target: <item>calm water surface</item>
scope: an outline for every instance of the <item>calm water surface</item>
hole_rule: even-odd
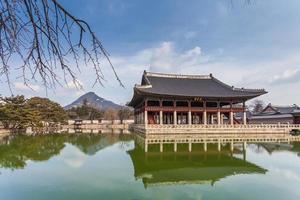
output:
[[[72,135],[42,136],[31,137],[27,136],[19,136],[1,143],[0,148],[0,200],[12,200],[19,199],[23,200],[60,199],[189,199],[273,199],[300,200],[300,143],[293,143],[289,145],[269,144],[248,144],[245,152],[241,146],[235,146],[234,153],[229,152],[230,146],[222,146],[222,151],[218,153],[216,145],[209,145],[206,153],[202,151],[201,146],[194,145],[191,153],[187,152],[187,146],[179,146],[177,154],[172,152],[172,146],[164,148],[165,153],[160,153],[154,144],[146,155],[139,145],[135,145],[134,137],[130,135]]]

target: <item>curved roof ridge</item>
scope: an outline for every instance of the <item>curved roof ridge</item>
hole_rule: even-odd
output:
[[[288,108],[286,107],[291,108],[300,107],[296,104],[288,105],[282,105],[270,104],[270,106],[277,108]]]
[[[213,80],[222,85],[226,87],[235,91],[239,91],[242,92],[246,91],[247,92],[265,92],[265,89],[256,89],[240,88],[236,88],[238,87],[231,86],[227,84],[212,76],[212,75],[211,73],[212,80]]]
[[[208,75],[188,75],[180,74],[164,73],[150,72],[144,71],[144,75],[147,76],[157,77],[170,78],[178,78],[195,79],[212,79],[212,74]]]
[[[258,88],[260,89],[255,89],[243,88],[239,88],[233,87],[233,90],[239,91],[254,92],[265,92],[265,89],[262,89]]]
[[[135,84],[134,88],[144,89],[147,88],[152,88],[152,85],[151,84],[145,85],[141,85]]]

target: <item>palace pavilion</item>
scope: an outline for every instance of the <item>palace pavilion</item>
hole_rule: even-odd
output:
[[[178,125],[185,124],[189,125],[200,124],[204,125],[217,124],[217,125],[226,124],[232,125],[237,124],[247,124],[246,110],[245,103],[246,101],[267,93],[264,89],[253,89],[237,88],[226,84],[216,78],[212,75],[188,75],[168,74],[148,72],[144,71],[140,85],[135,85],[133,99],[127,104],[134,108],[134,116],[135,124],[156,124],[160,125],[169,124]],[[242,113],[241,121],[235,118],[235,113]]]

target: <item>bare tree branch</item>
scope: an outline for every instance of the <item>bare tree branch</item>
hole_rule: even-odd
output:
[[[21,77],[25,85],[29,86],[29,80],[41,81],[45,88],[55,88],[58,83],[60,86],[62,81],[66,82],[69,77],[79,88],[81,86],[74,71],[81,69],[80,63],[81,59],[85,65],[92,66],[95,72],[95,84],[99,83],[103,86],[104,76],[102,72],[102,66],[101,62],[102,58],[106,59],[120,85],[124,87],[114,68],[107,52],[104,48],[101,42],[86,21],[79,19],[66,10],[57,0],[0,0],[0,78],[4,77],[10,88],[11,83],[10,78],[13,70],[21,71]],[[21,66],[15,66],[15,60],[21,60]],[[75,67],[71,62],[75,63]],[[59,74],[63,74],[61,78]]]

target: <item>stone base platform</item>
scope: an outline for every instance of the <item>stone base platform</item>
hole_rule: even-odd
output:
[[[248,125],[158,125],[132,124],[129,129],[135,133],[146,134],[146,135],[151,134],[289,134],[291,130],[296,129],[300,130],[300,125],[280,124],[275,125],[271,124],[264,124],[258,125],[254,124]]]

